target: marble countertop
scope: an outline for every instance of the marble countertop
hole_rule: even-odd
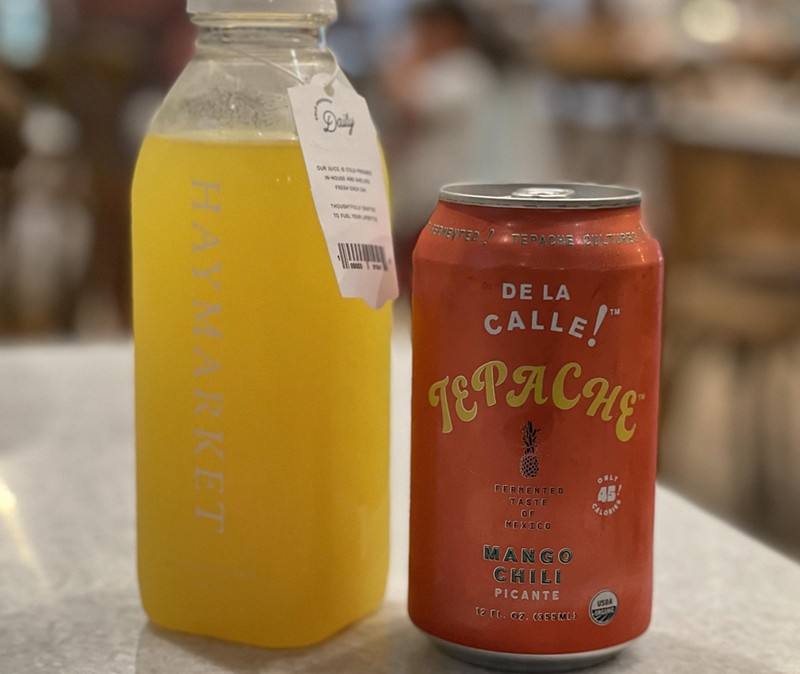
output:
[[[132,389],[132,346],[128,343],[97,345],[7,346],[0,348],[0,671],[4,674],[206,674],[228,672],[286,674],[317,672],[326,674],[461,673],[485,671],[448,658],[410,624],[405,611],[407,532],[409,358],[408,334],[399,328],[394,341],[393,497],[392,562],[385,604],[375,614],[317,648],[294,651],[268,651],[167,632],[149,623],[139,604],[135,569]],[[800,566],[690,504],[674,493],[660,487],[657,496],[655,612],[650,631],[614,660],[591,671],[646,674],[800,674]]]

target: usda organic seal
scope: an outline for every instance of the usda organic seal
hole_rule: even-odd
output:
[[[603,590],[594,596],[590,604],[589,611],[590,617],[594,623],[601,626],[606,625],[612,621],[616,614],[618,606],[618,599],[616,594],[609,590]]]

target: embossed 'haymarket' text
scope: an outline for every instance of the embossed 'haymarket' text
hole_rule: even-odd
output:
[[[208,530],[222,535],[225,531],[225,459],[224,436],[221,426],[223,415],[223,395],[219,383],[222,366],[220,355],[224,335],[217,322],[222,311],[222,264],[219,257],[221,208],[221,185],[193,180],[191,188],[192,200],[192,294],[193,374],[194,391],[193,396],[194,422],[192,445],[195,500],[194,516],[207,524]]]

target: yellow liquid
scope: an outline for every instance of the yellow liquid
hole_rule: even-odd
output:
[[[133,195],[134,320],[136,352],[136,408],[139,576],[143,606],[153,621],[165,627],[269,647],[296,647],[320,641],[376,608],[382,599],[388,563],[389,306],[374,312],[364,301],[341,298],[313,204],[299,144],[289,141],[219,141],[151,136],[144,143],[137,166]]]

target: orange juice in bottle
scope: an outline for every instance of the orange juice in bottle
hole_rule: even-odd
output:
[[[320,641],[375,609],[382,599],[388,562],[389,304],[376,311],[360,299],[342,297],[318,218],[286,91],[298,80],[326,73],[347,87],[322,39],[324,26],[336,16],[334,0],[189,0],[199,30],[197,54],[165,100],[142,147],[133,187],[134,318],[136,369],[138,564],[142,602],[152,621],[169,628],[270,647],[297,647]]]

